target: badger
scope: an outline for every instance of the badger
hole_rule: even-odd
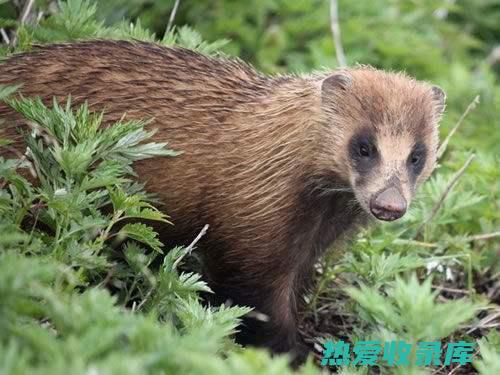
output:
[[[229,300],[236,304],[248,306],[263,314],[268,319],[245,318],[237,338],[242,344],[268,347],[274,352],[300,353],[302,344],[297,331],[297,311],[303,294],[312,278],[314,263],[326,250],[371,221],[393,221],[404,215],[418,186],[428,178],[435,166],[439,122],[445,107],[445,94],[440,88],[399,73],[386,72],[365,66],[301,75],[267,76],[241,61],[224,57],[210,57],[184,48],[168,48],[155,44],[139,42],[94,40],[82,42],[41,46],[30,52],[11,56],[0,65],[0,85],[22,85],[19,91],[23,96],[40,97],[49,105],[53,97],[63,101],[70,94],[75,107],[87,101],[93,111],[104,111],[104,123],[112,123],[123,119],[151,120],[148,126],[157,130],[153,139],[183,153],[175,158],[155,158],[136,162],[134,168],[149,192],[156,193],[175,225],[158,229],[166,246],[188,243],[207,223],[210,228],[199,244],[203,254],[206,279],[220,301]],[[23,142],[17,130],[25,125],[24,120],[6,104],[0,104],[0,116],[5,122],[0,126],[18,149],[23,150]]]

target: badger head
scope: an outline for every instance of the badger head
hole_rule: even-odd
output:
[[[333,168],[352,190],[358,204],[369,214],[380,220],[389,221],[396,220],[404,215],[418,186],[429,177],[436,164],[436,154],[438,143],[438,124],[445,107],[445,94],[439,87],[414,80],[403,74],[390,73],[370,68],[360,68],[336,72],[321,80],[321,100],[322,126],[327,129],[321,133],[325,135],[321,141],[322,155],[330,155],[322,158],[323,168]]]

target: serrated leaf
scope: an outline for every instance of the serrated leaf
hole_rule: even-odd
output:
[[[145,244],[147,245],[157,252],[162,253],[162,249],[160,248],[164,245],[157,238],[158,234],[150,227],[144,224],[140,223],[129,223],[124,226],[118,233],[118,238],[130,238]]]
[[[21,85],[11,86],[0,85],[0,100],[3,100],[7,98],[13,94],[20,86]]]

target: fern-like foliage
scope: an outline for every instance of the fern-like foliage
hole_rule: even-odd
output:
[[[133,161],[161,157],[176,157],[178,153],[150,140],[152,133],[145,130],[143,122],[121,122],[101,128],[102,114],[91,113],[86,105],[73,109],[69,99],[63,106],[55,101],[49,108],[38,99],[7,98],[15,89],[0,88],[4,101],[28,120],[31,129],[23,134],[27,147],[22,160],[0,158],[0,310],[0,359],[3,370],[10,374],[53,373],[157,373],[231,374],[242,366],[247,373],[288,373],[287,359],[273,360],[266,354],[252,350],[242,355],[230,337],[238,328],[239,318],[251,310],[245,307],[204,306],[198,293],[211,291],[198,273],[180,271],[178,267],[189,250],[181,247],[165,250],[150,222],[159,222],[169,227],[168,217],[157,209],[139,184],[133,183]],[[158,256],[165,257],[159,269],[152,264]],[[35,172],[35,177],[25,178],[28,170]],[[309,365],[304,371],[314,373],[314,368]]]

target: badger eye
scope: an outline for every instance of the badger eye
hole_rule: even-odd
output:
[[[371,153],[370,148],[370,146],[366,144],[360,144],[359,147],[359,155],[363,157],[370,157]]]
[[[375,137],[372,129],[364,129],[350,139],[348,146],[349,158],[354,168],[360,175],[369,173],[376,167],[379,160]]]
[[[421,156],[415,153],[410,156],[410,161],[412,165],[416,166],[420,163],[421,159]]]
[[[416,180],[417,176],[421,173],[424,167],[427,155],[427,148],[423,142],[417,142],[412,151],[409,155],[407,159],[407,167],[413,180]]]

